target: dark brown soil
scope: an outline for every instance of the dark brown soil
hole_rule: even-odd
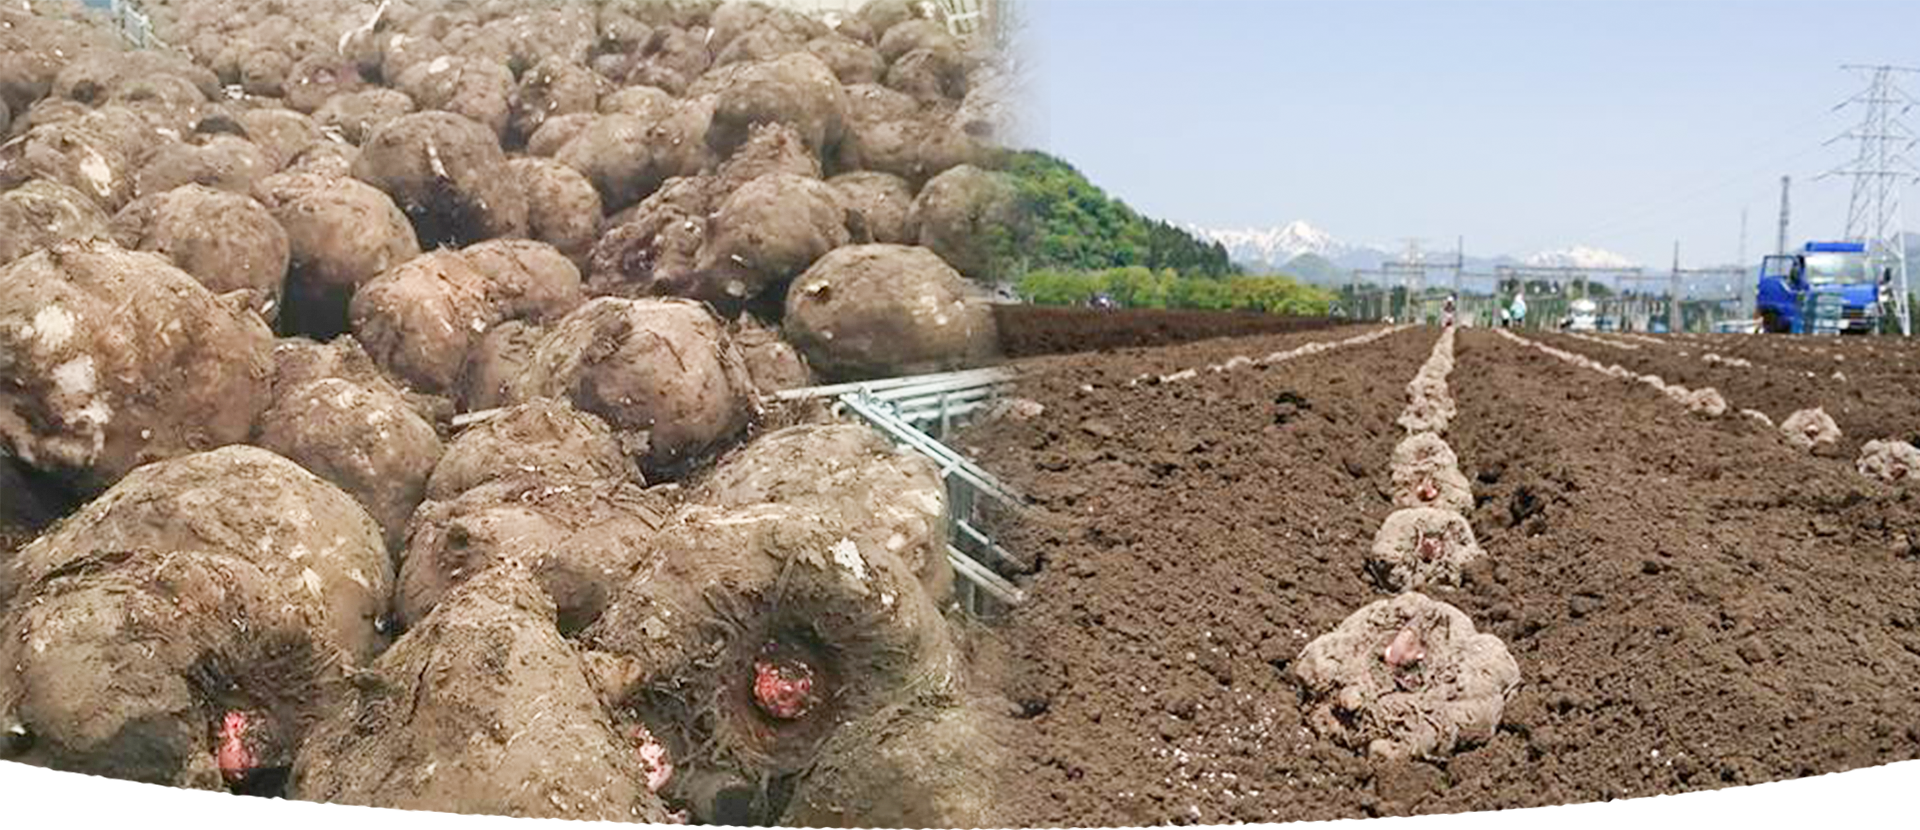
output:
[[[1660,344],[1634,340],[1634,345],[1664,346],[1670,349],[1711,352],[1799,370],[1831,372],[1849,362],[1867,361],[1878,371],[1910,372],[1920,360],[1920,341],[1888,337],[1816,337],[1789,335],[1692,334],[1679,336],[1651,335]]]
[[[1117,348],[1163,346],[1205,339],[1314,330],[1338,324],[1333,318],[1284,316],[1250,312],[1137,309],[1101,310],[1090,308],[1002,304],[993,307],[1003,355],[1010,358],[1110,350]]]
[[[1025,736],[1009,769],[1009,821],[1018,825],[1075,826],[1337,818],[1549,805],[1748,784],[1920,757],[1920,557],[1920,503],[1830,460],[1800,455],[1741,419],[1698,420],[1649,389],[1577,368],[1481,332],[1462,332],[1452,384],[1460,407],[1450,440],[1479,498],[1471,519],[1489,556],[1455,592],[1437,594],[1507,642],[1525,678],[1494,739],[1443,764],[1379,765],[1304,730],[1298,694],[1285,669],[1304,644],[1377,595],[1360,573],[1369,538],[1387,513],[1387,464],[1404,387],[1433,343],[1433,329],[1416,329],[1364,346],[1171,384],[1124,388],[1125,378],[1352,332],[1216,341],[1173,349],[1033,360],[1023,393],[1047,407],[1037,419],[988,423],[962,439],[994,470],[1031,494],[1039,509],[1007,536],[1016,550],[1042,559],[1025,605],[1010,614],[981,653],[1005,658],[999,684],[1027,713]],[[1305,401],[1281,424],[1272,403],[1284,391]]]
[[[1776,335],[1700,337],[1693,341],[1671,340],[1662,344],[1628,342],[1637,349],[1622,349],[1549,333],[1539,338],[1557,347],[1692,387],[1711,386],[1721,392],[1731,408],[1760,410],[1778,423],[1796,410],[1819,406],[1834,418],[1844,435],[1836,451],[1850,464],[1865,441],[1892,438],[1909,441],[1920,440],[1920,409],[1911,398],[1916,373],[1904,343],[1859,337],[1817,338]],[[1741,367],[1703,361],[1708,353],[1748,360],[1755,365]]]

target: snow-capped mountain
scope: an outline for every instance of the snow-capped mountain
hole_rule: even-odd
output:
[[[1522,260],[1525,265],[1540,267],[1626,268],[1639,264],[1618,253],[1582,245],[1553,250],[1536,252],[1527,256]]]
[[[1189,230],[1204,239],[1222,244],[1234,262],[1258,266],[1278,267],[1304,254],[1312,254],[1346,267],[1375,267],[1385,255],[1383,251],[1366,246],[1344,243],[1328,232],[1300,219],[1278,227],[1263,229],[1211,229],[1188,225]],[[1363,263],[1349,260],[1371,260]]]
[[[1377,269],[1383,262],[1404,256],[1404,252],[1383,246],[1349,243],[1305,221],[1298,220],[1269,229],[1211,229],[1190,225],[1186,228],[1200,238],[1221,243],[1234,263],[1260,271],[1280,270],[1298,258],[1311,255],[1309,270],[1317,274],[1330,266],[1340,269]],[[1544,267],[1626,268],[1638,264],[1621,254],[1585,245],[1575,245],[1564,248],[1537,252],[1520,258],[1502,254],[1490,257],[1467,256],[1466,268],[1483,270],[1502,265],[1526,265]],[[1451,261],[1452,252],[1447,250],[1428,250],[1423,253],[1429,261]]]

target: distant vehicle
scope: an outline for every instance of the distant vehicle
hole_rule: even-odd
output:
[[[1765,256],[1759,274],[1756,307],[1763,331],[1779,333],[1870,333],[1878,329],[1881,316],[1890,298],[1890,271],[1875,277],[1872,258],[1862,242],[1808,242],[1800,253]]]
[[[1104,293],[1097,293],[1089,301],[1090,307],[1104,311],[1111,311],[1116,310],[1119,306],[1117,302],[1110,294]]]
[[[1599,331],[1598,318],[1598,305],[1593,300],[1582,298],[1571,302],[1565,328],[1571,331]]]
[[[1724,320],[1713,324],[1712,329],[1714,333],[1743,333],[1748,334],[1757,333],[1762,329],[1759,320]]]

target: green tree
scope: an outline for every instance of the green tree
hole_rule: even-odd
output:
[[[1107,293],[1126,308],[1178,308],[1212,310],[1234,309],[1293,315],[1326,315],[1336,296],[1332,291],[1306,285],[1285,276],[1236,275],[1224,278],[1184,276],[1171,269],[1151,270],[1139,265],[1095,271],[1074,271],[1058,269],[1041,269],[1030,272],[1017,283],[1018,294],[1035,304],[1074,305],[1084,303],[1097,293]]]
[[[1203,241],[1168,223],[1142,217],[1122,202],[1111,197],[1065,162],[1035,150],[1006,154],[1005,170],[1013,177],[1023,225],[1004,248],[1031,269],[1098,270],[1134,266],[1157,270],[1170,267],[1187,276],[1225,277],[1234,271],[1223,246]]]
[[[1016,283],[1016,290],[1027,302],[1043,305],[1076,305],[1085,303],[1095,294],[1105,290],[1106,283],[1103,275],[1091,273],[1043,270],[1030,273]]]

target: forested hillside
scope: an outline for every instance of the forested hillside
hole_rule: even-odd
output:
[[[1208,243],[1171,224],[1143,216],[1090,182],[1069,164],[1039,151],[1025,151],[1009,155],[1005,168],[1012,174],[1029,223],[1017,252],[1019,272],[1044,269],[1091,270],[1137,266],[1155,270],[1171,268],[1189,277],[1222,277],[1234,272],[1223,245]]]

